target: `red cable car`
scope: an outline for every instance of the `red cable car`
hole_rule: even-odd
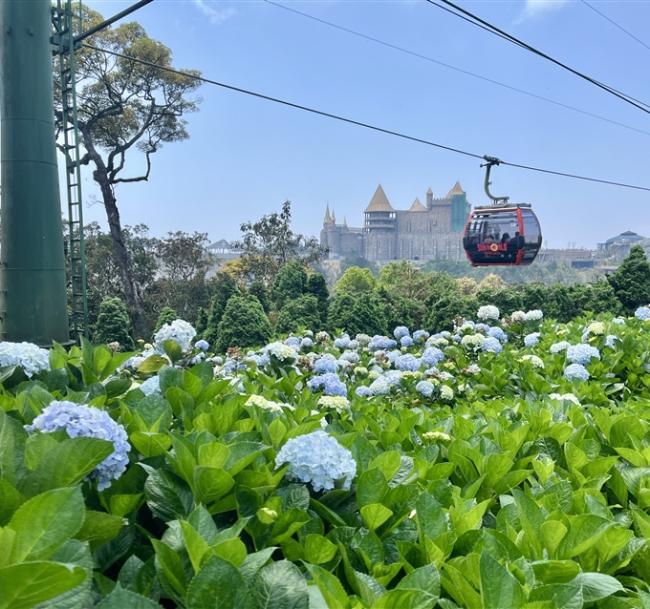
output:
[[[475,207],[471,212],[465,226],[463,240],[463,246],[469,260],[473,266],[503,266],[528,265],[533,262],[541,247],[542,237],[540,224],[530,204],[524,203],[510,204],[507,197],[497,197],[492,195],[489,190],[490,183],[489,179],[491,167],[500,163],[498,159],[486,156],[486,173],[484,185],[486,194],[493,201],[492,205]]]

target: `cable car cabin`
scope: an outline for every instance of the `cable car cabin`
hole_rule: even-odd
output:
[[[464,230],[463,245],[467,256],[473,266],[505,265],[528,265],[532,263],[540,250],[542,242],[541,228],[537,218],[529,204],[507,204],[476,207],[470,214]]]

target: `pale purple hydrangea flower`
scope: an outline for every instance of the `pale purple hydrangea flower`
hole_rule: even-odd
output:
[[[414,342],[412,338],[409,336],[405,336],[400,339],[400,343],[401,347],[403,347],[407,348],[413,346]]]
[[[529,334],[524,337],[524,345],[527,347],[531,347],[536,346],[539,342],[540,338],[540,334],[539,332],[535,332]]]
[[[600,354],[598,349],[588,344],[580,344],[576,345],[570,346],[567,349],[566,356],[568,361],[575,364],[580,364],[584,366],[590,363],[591,359],[600,359]]]
[[[498,327],[490,327],[487,332],[487,336],[495,338],[501,342],[505,344],[508,340],[508,336],[502,328]]]
[[[411,354],[405,354],[399,356],[395,361],[395,366],[397,370],[406,371],[417,371],[420,367],[421,363],[420,359]]]
[[[410,333],[409,329],[405,326],[397,326],[394,330],[393,334],[396,339],[399,340],[404,337],[410,335]]]
[[[336,358],[331,354],[325,354],[314,362],[314,372],[317,374],[331,373],[335,373],[338,369],[338,363]]]
[[[308,387],[313,391],[316,390],[322,390],[327,395],[334,395],[347,396],[347,386],[339,378],[335,373],[326,373],[321,375],[315,376],[307,382]]]
[[[437,364],[445,359],[444,353],[439,349],[435,347],[429,347],[425,349],[422,355],[422,360],[427,367],[435,367]]]
[[[590,375],[586,368],[582,365],[577,363],[573,363],[566,367],[564,371],[564,375],[566,379],[573,380],[580,380],[585,381],[589,379]]]
[[[431,397],[434,391],[434,384],[426,380],[422,380],[417,383],[415,388],[417,392],[426,397]]]
[[[293,438],[287,441],[277,454],[276,461],[276,468],[288,463],[287,477],[312,486],[315,492],[331,490],[335,488],[337,483],[341,484],[343,489],[349,489],[356,474],[357,466],[351,452],[339,444],[336,439],[324,431],[320,430]]]
[[[201,339],[195,343],[195,347],[200,350],[204,352],[208,350],[210,345],[209,345],[208,341],[204,340],[205,339]]]
[[[494,337],[488,336],[482,344],[480,349],[485,352],[491,352],[497,354],[501,353],[503,349],[501,343],[498,339]]]
[[[644,321],[650,319],[650,306],[642,306],[638,308],[637,308],[635,312],[635,317],[640,320]]]
[[[96,480],[98,489],[103,490],[109,487],[112,481],[118,479],[126,469],[130,447],[127,434],[123,426],[114,421],[107,412],[94,407],[67,401],[53,401],[36,417],[31,425],[26,426],[26,430],[31,433],[37,431],[48,433],[64,430],[70,438],[82,437],[103,439],[112,442],[114,448],[113,452],[96,467],[89,477]]]

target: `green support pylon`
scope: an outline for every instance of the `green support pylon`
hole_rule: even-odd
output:
[[[64,253],[58,176],[54,132],[51,30],[51,4],[49,0],[1,0],[0,5],[0,166],[2,188],[0,218],[0,335],[5,340],[50,344],[53,340],[65,342],[69,339]]]

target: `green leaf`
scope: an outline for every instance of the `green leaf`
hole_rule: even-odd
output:
[[[298,567],[285,560],[271,564],[261,569],[253,580],[252,593],[257,606],[266,609],[309,609],[309,596],[307,584]]]
[[[96,609],[162,609],[161,605],[155,601],[129,590],[125,590],[118,583],[110,594],[101,601],[96,607]]]
[[[95,547],[107,542],[115,538],[127,523],[127,521],[121,517],[98,511],[86,510],[83,525],[76,535],[77,539],[88,541]]]
[[[349,605],[349,598],[337,577],[328,571],[316,565],[305,563],[306,568],[319,589],[326,602],[327,607],[342,609],[346,609]]]
[[[48,601],[68,591],[81,584],[87,576],[83,568],[54,562],[40,561],[34,561],[0,568],[0,609],[30,609],[41,603]]]
[[[193,476],[193,486],[197,499],[206,504],[216,501],[226,495],[233,487],[235,483],[233,478],[229,473],[222,469],[213,467],[205,467],[199,466],[194,469]]]
[[[45,492],[29,500],[19,507],[7,526],[16,532],[10,559],[13,562],[47,558],[82,528],[84,517],[84,501],[79,488],[64,488]]]
[[[187,579],[180,556],[174,550],[164,543],[152,538],[151,542],[154,548],[156,558],[155,563],[160,577],[164,579],[180,597],[184,597],[187,587]]]
[[[508,570],[486,552],[482,552],[480,559],[480,574],[481,590],[484,609],[520,609],[525,601],[523,591],[519,583],[514,576],[510,574]]]
[[[574,579],[569,583],[581,586],[584,602],[588,603],[597,601],[624,590],[623,585],[615,578],[609,575],[591,572],[582,572]]]
[[[582,609],[584,604],[582,593],[582,589],[578,586],[571,584],[552,584],[534,588],[529,595],[529,603],[533,604],[537,603],[542,607],[551,607],[554,609]]]
[[[368,528],[373,531],[377,529],[393,515],[393,511],[379,503],[374,503],[365,505],[360,508],[361,515]]]
[[[112,442],[96,438],[69,438],[59,441],[55,441],[47,434],[35,434],[30,437],[26,447],[29,468],[35,470],[25,478],[22,486],[27,494],[34,494],[47,490],[73,485],[83,480],[100,463],[115,450]]]
[[[256,552],[249,554],[245,559],[240,568],[240,572],[246,581],[249,582],[257,573],[270,559],[273,553],[278,547],[272,546]]]
[[[181,519],[180,523],[182,534],[186,549],[195,572],[197,574],[200,570],[201,563],[203,558],[210,550],[208,543],[204,540],[195,528],[189,523]]]
[[[309,534],[305,537],[304,548],[305,561],[314,564],[321,564],[329,562],[335,557],[337,550],[336,545],[320,534]]]
[[[401,589],[416,590],[424,593],[437,600],[440,594],[440,575],[435,565],[427,565],[416,569],[401,579],[396,588]]]
[[[385,476],[379,468],[373,468],[364,472],[358,477],[356,490],[357,502],[360,507],[369,504],[376,503],[380,503],[389,489]]]
[[[598,516],[587,514],[570,517],[570,527],[569,531],[560,544],[558,548],[559,557],[566,558],[572,558],[584,552],[597,544],[602,536],[609,528],[613,527],[616,523]]]
[[[12,418],[8,415],[0,408],[0,479],[5,480],[15,486],[22,464],[26,433],[22,428],[20,422]]]
[[[152,375],[158,372],[161,368],[169,363],[167,359],[159,355],[154,355],[150,356],[142,362],[138,368],[138,373],[145,376]]]
[[[132,445],[146,458],[159,456],[165,453],[171,447],[171,439],[167,433],[162,433],[138,431],[131,434],[129,438]]]
[[[212,557],[206,561],[200,572],[193,578],[188,588],[186,609],[246,609],[251,607],[250,596],[245,582],[238,569],[227,561],[216,557]]]
[[[187,517],[192,508],[193,498],[191,491],[181,480],[170,472],[160,469],[156,469],[142,463],[140,464],[148,474],[145,484],[145,495],[147,503],[154,515],[166,521]]]

